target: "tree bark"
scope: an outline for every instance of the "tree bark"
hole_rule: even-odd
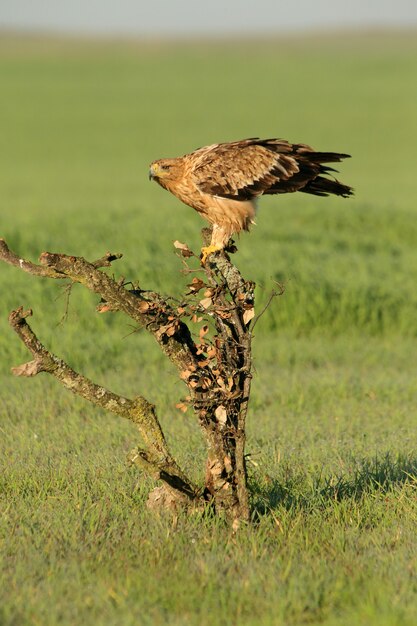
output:
[[[164,485],[151,493],[150,502],[153,507],[208,506],[217,514],[226,515],[235,525],[250,518],[245,452],[246,419],[251,385],[251,321],[254,315],[254,283],[244,280],[225,251],[210,256],[203,270],[203,279],[194,276],[182,301],[174,304],[156,292],[139,288],[127,289],[123,278],[116,282],[99,268],[108,266],[123,255],[108,253],[96,261],[88,262],[85,258],[45,252],[41,254],[39,265],[21,258],[11,251],[4,240],[0,238],[0,259],[33,275],[79,283],[101,296],[102,301],[98,306],[98,311],[121,311],[153,335],[163,352],[176,367],[187,388],[187,395],[180,408],[192,406],[197,416],[207,443],[208,449],[204,487],[198,489],[180,468],[170,453],[153,405],[141,396],[129,400],[107,390],[74,371],[63,361],[48,351],[36,337],[26,321],[32,311],[25,312],[20,308],[10,314],[9,320],[12,327],[32,354],[35,360],[13,369],[15,375],[30,376],[43,372],[53,375],[63,386],[93,403],[133,421],[139,429],[144,447],[134,449],[128,458]],[[195,256],[186,245],[174,242],[183,257],[184,273],[191,272],[187,260]],[[198,337],[193,336],[190,325],[185,320],[190,318],[200,326]],[[198,293],[204,289],[204,299]]]

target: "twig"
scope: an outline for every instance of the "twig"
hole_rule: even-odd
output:
[[[277,283],[279,285],[280,291],[272,290],[267,301],[267,302],[260,312],[256,315],[252,323],[252,333],[254,329],[259,320],[264,314],[267,310],[271,304],[274,298],[282,295],[285,291],[285,286],[281,284]]]
[[[67,321],[69,312],[69,304],[73,286],[73,282],[62,286],[63,288],[65,300],[65,307],[64,312],[59,322],[58,321],[58,325],[62,325],[63,324]]]
[[[191,498],[195,497],[197,490],[185,476],[170,454],[153,405],[142,396],[138,396],[131,400],[110,391],[94,383],[89,379],[76,372],[62,360],[47,350],[38,339],[26,320],[33,314],[31,310],[24,311],[22,307],[10,313],[9,320],[10,325],[33,356],[34,360],[11,369],[15,376],[32,377],[43,371],[50,374],[60,381],[63,386],[75,394],[113,413],[130,420],[135,423],[147,448],[143,453],[149,466],[152,465],[154,476],[162,479],[169,485]]]
[[[117,260],[123,257],[123,253],[118,253],[114,254],[107,252],[104,256],[97,260],[91,263],[97,269],[101,268],[102,267],[109,267],[113,261]]]

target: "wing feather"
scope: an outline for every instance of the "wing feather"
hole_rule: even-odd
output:
[[[276,140],[268,140],[248,139],[225,144],[217,144],[203,148],[189,155],[193,161],[190,172],[194,182],[200,191],[217,196],[242,200],[253,198],[260,195],[280,181],[287,180],[299,171],[296,160],[289,153],[287,142],[282,142],[284,150],[277,152],[276,146],[268,143]]]
[[[248,200],[263,194],[274,194],[304,190],[309,193],[319,193],[313,185],[307,185],[321,174],[337,171],[321,164],[328,162],[338,162],[350,155],[340,153],[316,152],[307,144],[294,144],[281,139],[265,139],[252,138],[229,143],[215,144],[202,148],[185,157],[188,161],[188,173],[197,189],[203,193],[225,198],[240,200]]]

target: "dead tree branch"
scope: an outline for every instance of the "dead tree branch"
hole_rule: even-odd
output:
[[[63,361],[46,349],[38,339],[25,319],[33,315],[31,310],[25,311],[21,308],[11,312],[9,319],[10,325],[35,359],[12,369],[14,375],[30,377],[34,376],[41,372],[49,373],[57,379],[62,385],[73,393],[111,412],[135,423],[141,435],[145,448],[135,450],[130,460],[145,466],[154,478],[160,478],[170,487],[174,488],[189,498],[196,498],[197,490],[185,476],[169,452],[165,439],[155,412],[155,407],[142,396],[138,396],[132,400],[116,394],[94,383],[87,378],[76,372]]]
[[[18,309],[10,314],[10,323],[35,359],[13,370],[16,375],[31,376],[43,371],[53,375],[68,389],[94,403],[134,422],[140,431],[145,448],[132,450],[130,460],[164,483],[166,492],[153,491],[152,504],[165,506],[182,499],[196,503],[209,502],[215,512],[224,512],[233,521],[248,520],[250,515],[245,458],[246,419],[252,378],[251,325],[254,315],[254,283],[243,278],[225,250],[211,256],[202,271],[205,279],[194,277],[183,300],[179,302],[165,298],[156,292],[139,288],[127,289],[124,278],[115,280],[100,269],[109,266],[123,255],[108,253],[92,263],[81,257],[45,252],[41,254],[39,265],[24,260],[11,251],[4,240],[0,239],[0,259],[33,275],[57,279],[67,278],[71,284],[79,283],[101,297],[99,312],[121,311],[152,334],[163,352],[176,367],[180,377],[187,386],[187,396],[179,407],[193,406],[207,443],[208,454],[204,489],[198,490],[179,467],[169,452],[153,406],[141,395],[132,400],[114,394],[74,371],[64,362],[49,352],[38,340],[25,320],[31,313]],[[197,256],[186,245],[177,241],[173,244],[181,253],[187,271],[195,271],[188,268],[187,259]],[[186,318],[199,325],[198,337],[194,337]],[[204,289],[204,298],[198,293]]]

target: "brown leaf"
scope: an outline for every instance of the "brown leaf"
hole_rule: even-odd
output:
[[[168,336],[169,337],[173,336],[178,329],[179,325],[178,321],[175,321],[171,323],[170,324],[162,325],[155,334],[156,338],[159,339],[164,335]]]
[[[215,311],[218,316],[222,319],[228,319],[231,317],[231,313],[230,312],[219,309]]]
[[[209,326],[206,324],[202,326],[199,332],[200,339],[204,339],[202,338],[207,334],[209,330]]]
[[[243,316],[243,321],[246,326],[251,320],[252,320],[255,315],[255,311],[254,307],[253,307],[244,311]]]
[[[211,305],[212,304],[212,300],[211,297],[207,297],[203,299],[198,303],[205,309],[208,309]]]
[[[200,290],[206,286],[206,285],[203,280],[199,279],[201,278],[194,277],[191,282],[187,286],[189,287],[190,293],[196,293]]]
[[[32,377],[36,375],[40,372],[43,371],[42,362],[40,359],[36,359],[29,362],[23,364],[19,366],[12,368],[12,372],[15,376],[19,376]]]
[[[111,305],[107,302],[102,302],[104,303],[99,303],[96,308],[97,312],[101,314],[101,313],[105,313],[114,310]]]
[[[144,313],[148,311],[150,307],[150,305],[147,301],[143,300],[138,303],[138,308],[141,313]]]
[[[185,413],[187,411],[188,407],[188,405],[187,404],[183,402],[180,402],[176,404],[175,407],[176,408]]]
[[[220,388],[222,390],[226,392],[227,391],[225,383],[223,379],[219,376],[220,377],[217,377],[216,381]]]
[[[167,329],[165,334],[169,337],[173,336],[176,332],[178,328],[178,323],[176,322],[172,323],[174,324],[169,325]]]
[[[194,254],[189,248],[187,244],[180,242],[177,240],[173,242],[174,247],[179,250],[183,257],[188,258],[192,256],[194,256]]]
[[[186,369],[188,370],[183,370],[180,374],[180,378],[183,380],[187,380],[190,376],[192,374],[191,370],[190,370]]]
[[[207,351],[207,356],[209,359],[213,359],[216,355],[216,350],[212,345]]]
[[[216,408],[215,412],[215,416],[217,420],[220,424],[225,425],[227,421],[227,413],[226,408],[222,405],[221,405]]]

